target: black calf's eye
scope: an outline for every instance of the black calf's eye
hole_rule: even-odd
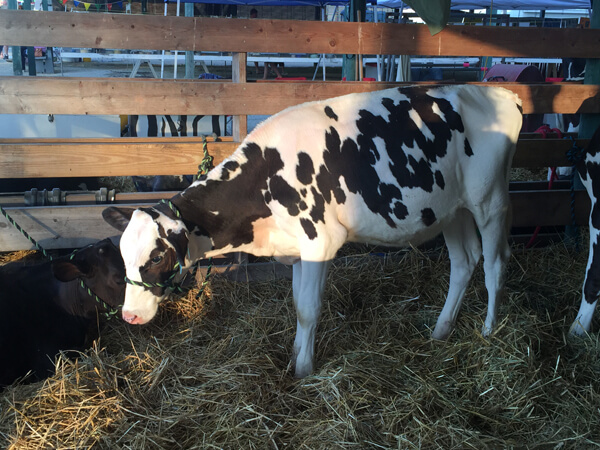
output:
[[[151,260],[153,264],[157,264],[161,262],[163,259],[163,257],[161,256],[157,256],[153,258],[151,259],[153,260]]]

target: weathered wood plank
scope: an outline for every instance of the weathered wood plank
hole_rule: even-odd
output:
[[[45,249],[68,248],[76,248],[84,246],[103,238],[116,236],[120,234],[103,220],[101,214],[103,206],[66,206],[19,208],[6,208],[7,213]],[[36,248],[27,239],[2,216],[0,220],[0,251],[11,251]]]
[[[309,101],[321,100],[354,92],[369,92],[406,85],[399,83],[351,82],[320,82],[256,83],[206,82],[199,80],[170,80],[109,78],[111,79],[26,77],[0,77],[0,111],[9,114],[154,114],[249,115],[274,114],[287,107]],[[600,86],[567,83],[543,84],[502,83],[501,86],[518,94],[522,100],[524,113],[600,113]]]
[[[202,158],[202,141],[197,138],[168,138],[58,139],[0,139],[0,178],[73,177],[102,176],[163,175],[195,174]],[[513,167],[534,168],[548,166],[568,166],[572,164],[565,156],[573,144],[571,140],[563,139],[523,139],[518,141],[516,154],[513,160]],[[215,165],[234,152],[238,145],[229,138],[227,142],[208,142],[207,147]],[[578,140],[574,142],[580,147],[586,147],[589,140]]]
[[[406,24],[326,22],[256,19],[233,19],[148,16],[105,14],[66,14],[59,12],[37,12],[1,10],[0,15],[0,41],[8,45],[38,45],[72,47],[75,43],[82,48],[100,48],[248,52],[323,53],[332,54],[357,53],[364,54],[396,54],[442,56],[494,56],[517,57],[525,56],[548,57],[598,57],[600,49],[600,31],[594,30],[540,28],[457,26],[449,26],[433,37],[425,25]]]
[[[129,143],[121,142],[104,144],[96,143],[70,143],[64,140],[53,143],[37,144],[18,143],[8,144],[4,141],[0,143],[0,178],[76,177],[148,175],[169,175],[196,174],[203,157],[202,143],[173,142],[174,140],[158,143]],[[215,158],[215,165],[235,151],[238,144],[231,142],[210,142],[207,146],[209,154]]]
[[[101,212],[107,205],[90,205],[86,206],[22,207],[7,207],[6,212],[46,249],[80,247],[107,237],[118,238],[119,233],[102,220]],[[519,191],[510,193],[514,213],[512,225],[516,227],[555,226],[571,224],[570,203],[570,191]],[[4,217],[0,215],[0,251],[9,251],[33,249],[33,245],[16,230]],[[585,191],[577,191],[575,204],[576,224],[587,225],[590,203]],[[158,193],[152,196],[152,203],[159,198],[168,198],[174,193]],[[148,203],[139,201],[135,203],[128,203],[129,206],[140,206]],[[537,205],[533,209],[530,205]]]

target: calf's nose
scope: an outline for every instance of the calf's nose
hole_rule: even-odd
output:
[[[127,311],[123,310],[122,312],[122,316],[123,320],[131,324],[139,324],[141,323],[141,319],[136,315]]]

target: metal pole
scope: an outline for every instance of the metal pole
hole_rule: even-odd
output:
[[[600,114],[582,114],[579,130],[579,137],[588,139],[591,138],[595,131],[600,125]],[[600,85],[600,59],[596,58],[587,58],[585,69],[584,84],[591,84]],[[592,10],[590,18],[590,29],[600,29],[600,0],[593,0],[592,6]]]
[[[163,79],[164,77],[164,67],[165,63],[164,60],[165,54],[165,50],[162,50],[161,67],[161,74],[160,78]],[[168,0],[164,0],[164,15],[166,18],[167,14],[167,10]]]
[[[178,59],[178,52],[179,51],[175,50],[174,61],[174,79],[177,79]],[[180,1],[182,0],[177,0],[176,9],[176,16],[179,17],[180,15]]]
[[[185,51],[185,79],[191,79],[195,78],[194,53],[193,51]],[[194,4],[189,2],[185,2],[185,17],[194,17]]]

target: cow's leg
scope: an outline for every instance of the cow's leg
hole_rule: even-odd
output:
[[[298,260],[292,267],[293,273],[292,283],[293,293],[294,306],[297,312],[299,301],[301,288],[302,270],[302,261]],[[301,346],[303,337],[302,336],[302,328],[301,328],[299,319],[297,316],[297,323],[296,334],[293,347],[293,353],[292,360],[295,362],[300,351]]]
[[[307,376],[312,372],[313,366],[314,347],[317,324],[320,313],[322,299],[329,265],[329,261],[308,261],[302,260],[294,265],[294,278],[293,282],[294,300],[297,317],[297,331],[294,345],[295,367],[295,376],[299,378]],[[300,274],[300,280],[296,282],[296,276]],[[298,264],[302,268],[297,268]]]
[[[472,215],[468,210],[461,210],[453,221],[444,230],[444,236],[448,250],[451,264],[449,288],[446,301],[437,321],[432,337],[436,339],[446,339],[453,329],[467,287],[473,271],[481,256],[481,248]]]
[[[484,202],[485,207],[478,209],[473,213],[481,235],[484,262],[485,282],[488,298],[488,306],[486,318],[482,330],[482,335],[486,337],[491,334],[496,324],[497,306],[503,294],[505,279],[506,265],[510,256],[510,248],[508,242],[509,225],[511,221],[510,206],[508,195],[508,189],[499,189],[494,201]]]
[[[582,300],[578,314],[570,329],[570,334],[575,335],[582,335],[589,331],[593,315],[600,292],[600,231],[594,225],[590,223],[589,230],[590,236],[588,261],[587,263],[585,280],[583,284],[583,289]],[[596,208],[596,204],[592,195],[591,197],[593,202],[592,211]]]

